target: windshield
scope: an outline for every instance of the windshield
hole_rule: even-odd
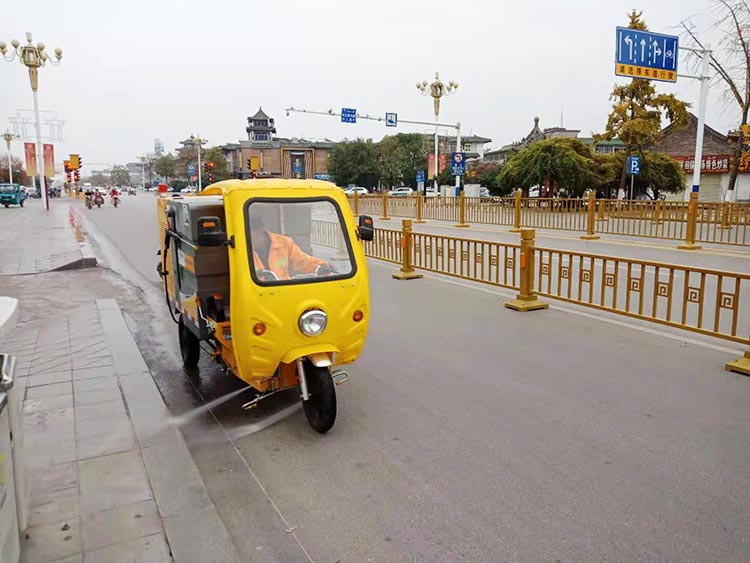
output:
[[[352,255],[350,241],[343,228],[340,209],[333,201],[326,199],[311,200],[252,200],[246,207],[246,216],[250,261],[253,278],[260,285],[303,283],[352,277],[356,270]]]
[[[15,191],[15,186],[10,184],[0,184],[0,193],[14,193]]]

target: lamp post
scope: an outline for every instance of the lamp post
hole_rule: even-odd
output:
[[[434,155],[434,185],[436,195],[438,190],[439,156],[439,149],[438,145],[439,141],[438,127],[439,119],[440,101],[442,97],[452,94],[458,87],[458,82],[450,81],[447,85],[440,80],[438,71],[435,74],[435,81],[429,84],[425,81],[416,84],[417,88],[423,95],[432,97],[434,102],[435,128]],[[424,194],[426,197],[426,184],[425,182]],[[457,146],[457,152],[461,148]]]
[[[191,134],[189,140],[193,146],[197,146],[198,158],[198,192],[202,191],[202,182],[201,159],[201,147],[209,141],[205,139],[200,138],[200,136],[196,137]]]
[[[6,144],[8,161],[9,171],[9,183],[11,184],[13,183],[11,154],[10,150],[11,146],[11,141],[18,137],[11,132],[7,131],[0,136],[5,140]]]
[[[62,49],[56,48],[54,52],[56,60],[51,59],[45,51],[46,46],[40,42],[33,46],[31,33],[26,33],[27,45],[21,46],[19,41],[15,39],[11,40],[12,52],[7,56],[7,46],[4,42],[0,42],[0,52],[6,60],[11,61],[18,58],[22,64],[28,68],[33,95],[34,105],[37,153],[37,173],[39,180],[39,184],[45,209],[49,211],[49,204],[44,177],[44,164],[38,98],[38,69],[48,62],[54,66],[58,65],[62,57]]]

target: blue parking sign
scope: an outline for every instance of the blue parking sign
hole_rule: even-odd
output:
[[[640,172],[640,156],[628,156],[628,174],[633,175],[638,175]]]
[[[424,183],[425,181],[425,171],[423,170],[418,170],[416,173],[416,179],[417,183]]]

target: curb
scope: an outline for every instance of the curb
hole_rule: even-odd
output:
[[[174,561],[241,562],[239,554],[211,499],[179,429],[172,424],[172,418],[130,331],[115,299],[97,299],[97,306],[106,340],[110,350],[120,389],[135,432],[140,452],[159,512]]]

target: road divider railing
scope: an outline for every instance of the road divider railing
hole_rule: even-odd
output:
[[[400,265],[400,269],[392,277],[403,280],[418,279],[422,270],[517,291],[517,296],[505,305],[520,312],[547,308],[548,304],[544,299],[552,299],[667,326],[750,346],[750,274],[536,246],[534,229],[522,229],[520,244],[514,244],[425,233],[413,232],[411,220],[403,220],[401,230],[376,228],[374,241],[363,243],[367,256]],[[319,226],[314,220],[312,243],[332,247],[341,244],[336,238],[334,227]],[[727,364],[727,369],[750,375],[750,351],[745,356]]]
[[[700,248],[699,243],[707,243],[750,247],[750,203],[701,202],[697,193],[691,193],[689,201],[654,201],[597,199],[594,192],[590,191],[582,198],[524,198],[519,190],[510,197],[463,197],[452,197],[392,196],[384,194],[351,197],[350,202],[356,214],[362,213],[385,218],[393,217],[450,222],[462,227],[472,224],[484,224],[511,227],[511,232],[519,232],[521,228],[546,229],[583,232],[582,238],[592,240],[603,234],[683,241],[680,249],[693,250]]]

